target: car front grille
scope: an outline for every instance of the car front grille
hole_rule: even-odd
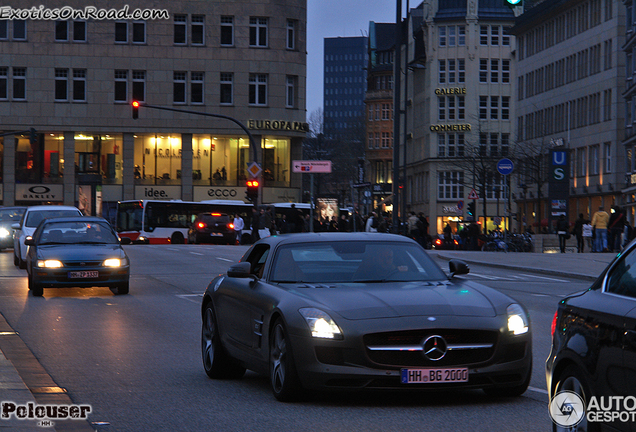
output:
[[[64,263],[65,267],[70,267],[82,269],[89,268],[101,267],[102,265],[103,260],[101,261],[82,261],[79,260],[75,261],[65,261]]]
[[[443,367],[461,365],[473,365],[486,362],[491,359],[495,351],[498,335],[497,331],[454,329],[427,329],[425,330],[416,330],[369,334],[364,336],[364,343],[367,350],[367,354],[371,361],[381,366],[412,367]],[[446,343],[445,354],[437,360],[425,357],[424,343],[430,336],[441,336]]]

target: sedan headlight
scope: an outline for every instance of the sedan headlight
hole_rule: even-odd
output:
[[[519,335],[527,333],[529,330],[529,325],[527,316],[525,312],[522,307],[518,304],[512,304],[507,307],[508,322],[508,330],[515,335]]]
[[[343,338],[342,332],[338,326],[327,313],[315,308],[302,308],[298,310],[305,319],[311,332],[312,336],[318,338],[335,339],[339,340]]]
[[[37,260],[37,267],[42,268],[59,268],[63,267],[63,263],[61,261],[48,259],[49,260]]]
[[[5,228],[0,228],[0,238],[3,238],[11,236],[11,233]]]
[[[112,258],[111,259],[107,259],[103,262],[103,266],[106,267],[120,267],[126,265],[126,259]]]

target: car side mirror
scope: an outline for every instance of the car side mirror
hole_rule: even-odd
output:
[[[228,277],[239,278],[257,278],[251,274],[251,263],[247,262],[241,262],[236,264],[235,264],[230,267],[227,272]]]
[[[449,261],[449,267],[451,275],[451,278],[455,276],[455,275],[459,275],[468,274],[470,269],[469,268],[469,267],[465,262],[460,260],[453,259]]]
[[[124,238],[120,238],[119,241],[121,245],[128,245],[132,244],[132,240],[131,239],[127,237],[122,237]]]
[[[14,223],[11,225],[12,229],[16,230],[20,229],[20,223]]]
[[[28,246],[34,246],[35,244],[35,242],[32,236],[27,236],[25,239],[25,245]]]

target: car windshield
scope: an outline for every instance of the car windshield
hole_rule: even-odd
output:
[[[95,222],[55,222],[45,224],[37,235],[37,245],[64,244],[114,244],[118,243],[118,238],[116,237],[107,223]]]
[[[201,215],[200,217],[201,221],[207,224],[222,223],[229,223],[230,219],[228,215],[224,214],[211,214],[207,215]]]
[[[446,278],[445,274],[432,260],[421,247],[415,244],[404,242],[350,241],[339,241],[335,242],[319,242],[308,244],[298,244],[284,245],[278,248],[273,264],[270,281],[275,282],[338,283],[351,282],[356,283],[360,282],[427,281],[440,280]]]
[[[25,226],[33,228],[37,227],[42,220],[47,219],[56,218],[67,217],[82,216],[79,210],[53,210],[42,210],[29,212],[26,217]]]
[[[0,223],[5,224],[10,224],[14,223],[19,222],[21,218],[25,211],[25,208],[0,208]]]

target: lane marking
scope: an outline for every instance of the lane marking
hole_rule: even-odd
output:
[[[202,302],[199,299],[203,297],[203,294],[180,294],[175,296],[178,297],[184,300],[195,303],[195,304],[199,304]]]
[[[203,256],[204,255],[203,253],[199,253],[190,251],[189,253],[195,255]]]
[[[234,262],[236,261],[220,257],[217,257],[218,260],[221,260],[229,262]]]
[[[538,388],[530,386],[528,386],[528,390],[543,394],[548,395],[548,391],[543,389]]]
[[[570,281],[559,279],[546,277],[536,276],[536,275],[520,274],[523,276],[549,280],[553,281],[566,283]]]

